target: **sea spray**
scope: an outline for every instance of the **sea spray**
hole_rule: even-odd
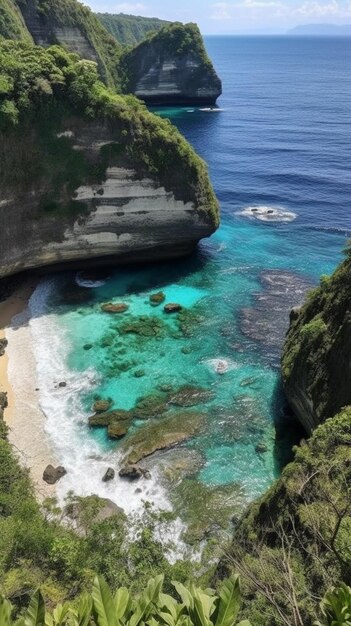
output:
[[[121,459],[120,453],[112,447],[106,450],[94,437],[88,425],[89,414],[84,407],[83,399],[85,395],[97,387],[100,380],[100,374],[91,367],[83,373],[74,371],[67,367],[67,361],[71,348],[68,341],[68,330],[64,322],[64,314],[50,312],[49,302],[54,299],[61,279],[43,279],[31,298],[29,304],[31,315],[29,323],[34,347],[40,393],[39,403],[46,417],[45,430],[55,451],[58,462],[66,468],[68,474],[58,483],[57,494],[61,503],[70,491],[81,496],[95,494],[104,498],[108,498],[124,509],[127,514],[141,509],[143,501],[148,500],[153,502],[156,508],[170,510],[170,504],[160,483],[157,468],[153,470],[151,480],[141,479],[136,486],[117,477],[110,483],[102,483],[102,478],[108,467],[113,467],[118,475]],[[60,382],[64,382],[66,386],[60,386]]]

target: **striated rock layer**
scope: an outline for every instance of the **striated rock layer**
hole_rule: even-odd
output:
[[[36,136],[35,129],[3,135],[0,150],[4,158],[0,167],[0,278],[30,268],[73,263],[78,266],[85,262],[93,264],[116,262],[122,263],[171,258],[190,253],[201,238],[209,236],[218,227],[215,219],[189,193],[186,182],[181,189],[171,179],[167,182],[149,174],[124,153],[116,155],[116,131],[111,123],[91,122],[76,119],[50,138],[50,132],[43,140],[42,129]],[[16,178],[11,176],[12,168],[28,174],[28,182],[16,185]],[[92,182],[91,172],[102,167],[102,163],[104,167],[100,182]],[[174,164],[176,176],[181,165]],[[72,174],[71,168],[77,168],[77,175]],[[80,183],[72,186],[77,177]],[[48,153],[43,142],[49,144]]]
[[[291,323],[284,349],[282,362],[284,385],[287,398],[294,412],[308,433],[328,418],[333,416],[344,407],[351,404],[351,256],[348,250],[346,259],[331,277],[322,277],[320,286],[309,294],[306,304],[300,309],[293,309],[291,316]]]
[[[175,23],[166,27],[124,56],[122,63],[126,77],[125,90],[133,93],[141,99],[150,104],[204,104],[213,105],[222,92],[222,86],[210,60],[207,55],[199,29],[195,24],[183,24]]]

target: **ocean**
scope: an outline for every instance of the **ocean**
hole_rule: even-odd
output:
[[[281,389],[279,363],[284,335],[288,326],[289,310],[303,301],[306,291],[340,262],[344,245],[351,234],[351,39],[268,37],[208,37],[205,44],[223,83],[223,94],[215,111],[186,107],[156,109],[156,113],[170,119],[208,163],[212,181],[221,205],[222,223],[216,234],[200,244],[197,252],[187,259],[143,267],[117,268],[97,283],[85,284],[88,300],[67,304],[67,284],[76,290],[82,282],[75,274],[50,275],[43,279],[30,300],[30,327],[35,347],[41,405],[46,415],[46,431],[58,460],[69,471],[57,486],[61,500],[72,489],[80,496],[95,493],[114,501],[129,513],[140,512],[144,501],[153,501],[155,508],[172,509],[179,520],[180,533],[187,527],[189,540],[195,542],[228,527],[229,520],[243,512],[245,506],[268,488],[279,474],[296,435],[288,426],[287,409]],[[111,397],[115,409],[132,409],[139,398],[151,395],[165,399],[186,386],[200,390],[200,401],[184,406],[172,406],[171,412],[197,434],[178,447],[149,457],[143,463],[152,476],[133,484],[117,478],[109,484],[101,481],[107,466],[118,468],[128,447],[128,441],[141,431],[146,439],[154,436],[153,421],[136,420],[125,442],[110,442],[104,429],[88,429],[88,419],[94,399]],[[163,314],[162,307],[150,308],[149,295],[162,290],[169,301],[180,303],[187,311],[181,320]],[[99,304],[112,300],[127,302],[129,310],[124,318],[102,314]],[[123,332],[125,321],[133,323],[151,318],[156,333],[135,335]]]

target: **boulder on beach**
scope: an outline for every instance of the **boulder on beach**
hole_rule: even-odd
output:
[[[131,419],[132,415],[130,411],[122,410],[113,410],[115,411],[110,411],[102,413],[97,413],[89,417],[88,424],[92,427],[105,427],[109,426],[112,422],[118,422],[122,420],[126,420]]]
[[[1,340],[0,338],[0,357],[4,355],[6,348],[8,344],[8,342],[6,338],[2,338]]]
[[[115,478],[115,471],[113,468],[109,467],[105,473],[102,479],[103,482],[109,482]]]
[[[131,420],[123,420],[121,421],[117,421],[110,424],[109,423],[108,430],[108,434],[109,438],[114,439],[121,439],[127,434],[131,424]]]
[[[182,307],[180,304],[174,303],[169,303],[164,306],[164,312],[168,314],[179,313],[181,310],[182,312]]]
[[[166,295],[162,292],[160,290],[160,292],[152,294],[149,299],[151,305],[154,306],[158,306],[164,302],[166,298]]]
[[[56,469],[53,465],[49,464],[45,469],[43,473],[43,480],[48,484],[53,485],[57,482],[67,473],[66,469],[62,466],[58,466]]]
[[[129,307],[130,306],[124,303],[106,303],[101,305],[101,310],[104,312],[112,314],[119,314],[123,313],[127,311]]]

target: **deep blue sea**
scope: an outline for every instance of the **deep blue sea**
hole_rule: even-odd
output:
[[[331,272],[342,257],[342,249],[351,232],[351,39],[267,37],[208,37],[205,44],[223,83],[223,94],[215,111],[188,107],[156,110],[173,121],[208,164],[211,178],[221,205],[222,225],[215,235],[200,244],[198,252],[187,260],[140,268],[115,269],[104,283],[91,290],[92,301],[74,306],[61,305],[56,298],[62,282],[74,281],[74,276],[45,278],[32,298],[31,307],[42,316],[32,318],[31,327],[36,344],[42,406],[47,416],[47,429],[60,463],[69,470],[59,487],[61,497],[71,488],[80,494],[97,493],[114,500],[128,512],[137,511],[143,500],[152,500],[156,506],[171,507],[186,521],[194,515],[190,508],[201,501],[209,510],[208,526],[214,531],[234,511],[238,513],[269,486],[280,471],[281,455],[293,441],[287,429],[286,438],[276,437],[275,422],[283,419],[286,409],[280,389],[279,359],[290,308],[301,303],[307,290],[318,281],[320,275]],[[109,442],[104,431],[90,431],[87,422],[94,396],[111,397],[115,408],[131,409],[138,398],[169,388],[176,390],[185,385],[197,386],[213,392],[210,399],[185,411],[201,413],[202,427],[196,436],[175,450],[151,457],[147,463],[153,478],[132,486],[118,479],[106,485],[100,481],[107,466],[119,467],[122,445]],[[139,337],[118,332],[125,320],[101,313],[100,304],[112,299],[129,303],[128,320],[156,317],[163,328],[159,337]],[[177,301],[189,312],[186,333],[176,318],[165,318],[162,309],[149,307],[148,296],[161,289],[170,301]],[[146,438],[152,420],[133,423],[132,433],[142,428]],[[59,380],[67,381],[67,388],[56,388]],[[89,342],[93,347],[87,350],[82,347]]]

